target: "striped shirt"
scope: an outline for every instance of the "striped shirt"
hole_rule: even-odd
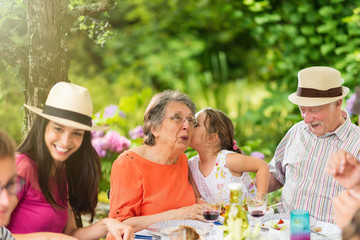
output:
[[[0,239],[3,240],[15,240],[8,229],[7,229],[3,226],[1,227],[0,228]]]
[[[282,196],[284,211],[288,213],[293,209],[305,209],[309,210],[310,215],[321,221],[332,223],[334,222],[334,208],[332,204],[332,199],[345,189],[330,174],[326,173],[330,156],[340,150],[344,150],[351,153],[358,159],[360,159],[360,128],[351,123],[350,119],[348,116],[345,122],[333,132],[326,133],[324,136],[318,137],[310,131],[307,124],[302,121],[296,124],[289,130],[276,149],[275,154],[272,160],[269,164],[270,171],[277,180],[283,185]]]

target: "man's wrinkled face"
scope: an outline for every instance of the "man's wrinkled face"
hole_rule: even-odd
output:
[[[340,114],[340,107],[342,102],[340,99],[339,101],[320,106],[308,107],[299,106],[300,112],[301,110],[301,115],[305,122],[309,127],[310,131],[314,134],[319,137],[324,135],[328,132],[334,131],[341,123],[339,118]]]

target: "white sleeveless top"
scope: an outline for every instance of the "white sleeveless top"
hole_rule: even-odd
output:
[[[233,151],[225,150],[221,150],[218,154],[215,164],[214,168],[210,174],[205,178],[199,169],[199,163],[200,159],[198,154],[190,159],[189,160],[189,165],[193,178],[198,189],[202,197],[206,202],[221,201],[227,205],[230,203],[230,191],[228,187],[228,183],[238,182],[242,184],[243,196],[256,195],[256,188],[248,172],[243,172],[241,177],[233,176],[230,171],[226,165],[226,155],[230,153],[234,153]]]

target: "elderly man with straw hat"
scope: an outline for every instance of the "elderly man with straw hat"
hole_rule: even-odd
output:
[[[345,189],[326,171],[330,156],[340,150],[349,152],[360,159],[360,129],[350,121],[349,115],[341,109],[343,98],[349,93],[349,89],[343,86],[340,72],[333,68],[327,67],[309,67],[298,72],[298,86],[297,91],[289,96],[289,100],[298,106],[303,120],[292,127],[278,145],[273,158],[269,164],[270,172],[269,193],[283,186],[282,199],[284,211],[288,213],[294,209],[305,209],[309,211],[310,215],[320,221],[334,223],[334,207],[331,199]]]

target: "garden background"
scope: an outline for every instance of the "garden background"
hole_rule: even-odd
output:
[[[236,141],[246,154],[257,154],[269,162],[277,145],[288,129],[301,118],[297,107],[288,101],[287,96],[297,89],[297,71],[303,68],[318,65],[334,67],[342,73],[344,84],[354,93],[355,87],[360,84],[360,0],[281,1],[277,0],[256,1],[252,0],[108,0],[107,11],[90,16],[78,15],[66,34],[66,48],[70,58],[70,67],[67,73],[68,80],[86,87],[90,90],[94,106],[94,116],[98,124],[110,124],[111,130],[106,133],[94,133],[93,143],[102,158],[103,179],[101,183],[100,201],[106,201],[106,191],[109,187],[109,176],[112,161],[124,150],[142,143],[142,119],[146,106],[153,95],[165,89],[177,89],[189,95],[200,109],[208,106],[222,110],[232,119],[235,126]],[[7,46],[4,42],[5,36],[11,38],[16,45],[26,53],[28,49],[27,6],[20,0],[0,0],[0,128],[5,129],[20,143],[26,132],[24,104],[26,92],[32,91],[21,76],[22,69],[17,62],[6,61]],[[86,0],[57,0],[65,3],[68,10],[98,1]],[[271,201],[276,201],[280,194],[272,194]],[[186,153],[191,156],[196,153],[190,148]],[[37,46],[43,46],[41,40]]]

